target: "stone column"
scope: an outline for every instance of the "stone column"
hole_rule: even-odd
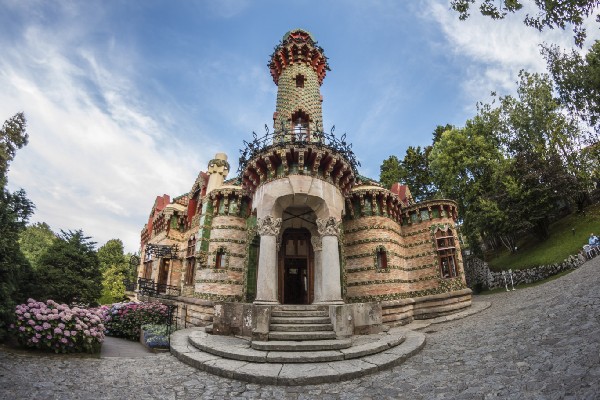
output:
[[[320,236],[311,236],[311,241],[313,249],[314,255],[314,279],[313,283],[314,287],[314,296],[313,303],[318,303],[322,302],[322,241]]]
[[[257,279],[257,295],[254,304],[262,304],[266,305],[273,304],[279,304],[277,297],[278,289],[277,252],[277,236],[281,227],[282,219],[267,215],[266,217],[257,219],[257,229],[260,236],[260,249]]]
[[[321,266],[321,288],[320,293],[321,297],[320,304],[344,304],[343,300],[341,296],[340,263],[338,247],[339,221],[334,217],[330,217],[326,219],[317,219],[317,223],[318,231],[321,236],[322,243]]]

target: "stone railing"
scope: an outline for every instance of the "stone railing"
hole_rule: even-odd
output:
[[[568,257],[560,263],[538,266],[530,268],[518,270],[514,270],[512,276],[515,286],[519,284],[527,284],[546,279],[549,277],[569,269],[575,269],[582,265],[587,259],[581,254],[577,254]],[[475,257],[464,256],[464,264],[467,286],[473,289],[482,288],[492,289],[505,286],[504,278],[501,272],[491,271],[487,263]],[[510,278],[507,276],[509,288],[511,285]]]

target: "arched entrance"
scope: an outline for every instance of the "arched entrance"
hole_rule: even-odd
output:
[[[311,235],[307,228],[288,228],[283,232],[279,254],[279,291],[278,295],[280,304],[312,304],[314,297],[314,255],[310,240]]]

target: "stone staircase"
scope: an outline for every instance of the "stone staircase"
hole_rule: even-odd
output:
[[[272,308],[268,341],[252,341],[252,349],[267,351],[281,351],[302,352],[336,350],[351,347],[351,339],[337,339],[329,315],[328,306],[299,305],[283,305]]]

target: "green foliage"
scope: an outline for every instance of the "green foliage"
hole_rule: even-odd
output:
[[[567,107],[571,114],[580,118],[594,128],[597,134],[600,134],[600,41],[596,40],[584,57],[577,52],[563,53],[558,46],[542,45],[542,52],[547,62],[548,68],[557,87],[561,102]]]
[[[147,324],[165,324],[168,313],[168,307],[160,303],[140,303],[130,302],[128,303],[121,303],[113,304],[107,313],[105,324],[107,331],[106,335],[117,337],[123,337],[127,339],[135,341],[139,340],[141,326]]]
[[[80,229],[76,231],[62,232],[59,237],[40,258],[37,272],[40,282],[45,282],[40,287],[39,297],[44,300],[50,299],[69,304],[73,302],[96,305],[101,294],[101,276],[98,258],[94,247],[95,243],[90,241]]]
[[[49,225],[44,222],[29,225],[19,234],[19,247],[34,269],[37,269],[38,263],[41,256],[54,242],[57,238],[56,234],[51,230]]]
[[[10,162],[14,159],[17,150],[20,149],[28,143],[28,135],[26,132],[26,120],[23,112],[21,112],[16,114],[11,118],[5,122],[0,130],[0,188],[4,188],[6,184],[8,170]]]
[[[535,0],[535,4],[538,9],[538,13],[533,15],[527,14],[524,20],[525,25],[529,26],[541,31],[545,28],[553,29],[556,28],[564,29],[568,25],[573,25],[574,39],[577,46],[581,47],[586,37],[586,30],[583,24],[586,18],[592,15],[600,4],[600,0]],[[515,13],[520,11],[523,7],[523,0],[506,0],[498,2],[494,0],[479,0],[479,9],[482,15],[487,16],[493,19],[502,19],[509,13]],[[476,0],[451,0],[451,8],[460,13],[458,17],[462,20],[468,19],[471,5],[476,3]],[[596,21],[600,22],[600,13],[596,17]]]
[[[385,188],[390,189],[393,184],[397,182],[400,182],[403,175],[402,167],[400,161],[396,156],[392,155],[388,159],[384,160],[380,168],[380,181]]]
[[[497,105],[485,104],[479,105],[477,115],[466,123],[464,128],[450,130],[440,135],[430,154],[430,168],[436,185],[445,197],[455,199],[459,205],[459,213],[463,220],[462,230],[470,244],[476,244],[482,237],[489,247],[496,248],[500,243],[513,252],[518,236],[526,232],[532,232],[541,239],[548,236],[550,223],[557,215],[560,208],[568,208],[587,187],[578,179],[583,173],[577,159],[581,158],[577,140],[582,134],[576,123],[567,117],[557,101],[552,97],[552,85],[548,76],[521,72],[517,98],[510,96],[500,97]]]
[[[98,258],[100,262],[100,269],[102,272],[102,294],[100,300],[100,304],[110,304],[126,300],[125,289],[123,282],[126,279],[132,281],[135,279],[133,269],[129,263],[129,258],[124,253],[123,242],[119,239],[111,239],[106,244],[99,248],[98,253]]]
[[[433,146],[417,147],[409,146],[402,160],[400,160],[395,156],[391,156],[383,162],[380,168],[380,182],[387,188],[391,188],[393,183],[400,182],[408,186],[411,192],[414,201],[418,202],[435,197],[438,193],[438,189],[434,182],[429,163],[429,156]],[[437,143],[440,139],[443,133],[452,129],[452,125],[448,124],[444,126],[438,125],[433,132],[433,144]]]
[[[169,348],[169,334],[167,326],[168,325],[147,324],[141,327],[143,334],[143,339],[146,345],[151,348]]]
[[[25,192],[21,190],[11,193],[5,188],[7,181],[7,175],[10,162],[14,159],[17,150],[27,144],[28,136],[25,130],[26,123],[23,113],[19,113],[4,123],[0,133],[0,341],[4,339],[7,325],[12,321],[14,316],[13,312],[16,304],[23,302],[30,296],[34,279],[33,272],[30,264],[21,251],[18,243],[19,233],[23,231],[29,218],[33,214],[34,206],[32,202],[27,199]]]
[[[587,244],[590,233],[598,234],[600,230],[600,205],[595,205],[587,208],[585,213],[573,213],[551,224],[549,237],[545,241],[541,241],[533,235],[527,235],[518,240],[518,251],[512,254],[506,251],[500,251],[487,255],[487,260],[493,270],[511,269],[522,269],[534,266],[552,264],[561,262],[569,256],[581,252],[583,244]]]

